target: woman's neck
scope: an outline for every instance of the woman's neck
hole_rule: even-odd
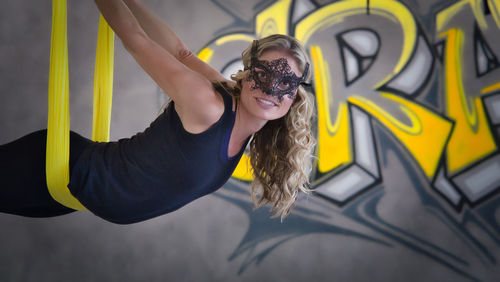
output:
[[[267,122],[267,120],[261,119],[254,116],[247,112],[245,108],[241,106],[239,99],[235,102],[238,103],[237,111],[236,112],[235,125],[233,131],[235,128],[240,136],[245,140],[252,135],[261,129]]]

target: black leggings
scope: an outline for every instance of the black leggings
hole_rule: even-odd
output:
[[[40,130],[27,135],[9,143],[0,146],[0,212],[32,217],[45,217],[56,216],[65,214],[75,211],[72,209],[64,206],[55,201],[49,194],[46,182],[46,171],[45,167],[46,153],[46,130]],[[74,166],[75,162],[86,146],[93,142],[76,133],[70,132],[70,172]]]

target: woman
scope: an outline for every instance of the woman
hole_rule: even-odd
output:
[[[133,0],[95,0],[97,6],[127,50],[172,100],[165,111],[145,131],[129,138],[107,143],[93,142],[73,132],[70,137],[70,192],[91,212],[109,221],[124,224],[145,220],[173,211],[194,200],[218,189],[229,179],[251,137],[250,148],[251,162],[255,179],[251,187],[253,200],[257,207],[271,201],[273,210],[283,218],[290,212],[299,191],[307,192],[308,175],[311,167],[310,159],[314,144],[310,123],[313,111],[313,99],[301,86],[310,76],[308,59],[304,49],[294,38],[276,34],[256,41],[241,54],[245,69],[227,80],[218,72],[192,54],[174,32],[146,9],[141,3]],[[38,131],[0,147],[0,158],[14,161],[2,165],[4,184],[0,195],[0,211],[24,216],[43,217],[65,214],[74,211],[53,200],[48,193],[45,180],[45,131]]]

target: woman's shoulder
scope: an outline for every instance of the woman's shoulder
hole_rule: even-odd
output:
[[[192,95],[190,101],[183,100],[181,104],[179,101],[175,101],[174,108],[182,123],[182,124],[186,131],[194,134],[203,132],[209,128],[219,120],[225,111],[225,102],[223,96],[211,85],[207,89],[206,87],[195,90],[200,92],[196,95]]]

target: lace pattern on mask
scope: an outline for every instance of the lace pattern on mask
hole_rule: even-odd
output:
[[[247,69],[251,70],[247,80],[248,81],[254,80],[254,84],[251,88],[252,90],[259,89],[264,93],[268,95],[277,97],[279,102],[282,102],[283,96],[288,95],[292,100],[295,96],[297,91],[295,91],[304,80],[307,75],[309,64],[307,63],[301,77],[297,77],[295,73],[291,69],[286,59],[282,58],[277,59],[270,62],[257,59],[258,42],[254,41],[251,52],[251,64]]]

